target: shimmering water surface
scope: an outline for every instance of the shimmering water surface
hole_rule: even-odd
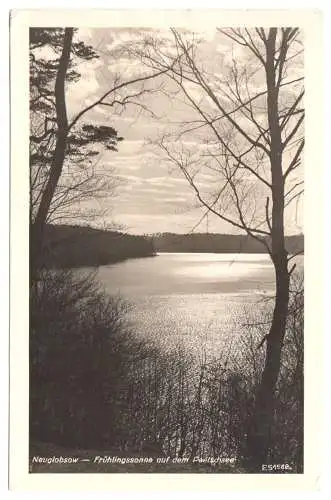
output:
[[[108,293],[118,293],[133,305],[129,315],[139,335],[154,339],[158,345],[168,347],[175,344],[182,344],[185,348],[200,351],[203,347],[209,352],[218,353],[228,348],[243,331],[243,324],[249,320],[251,315],[268,306],[263,299],[274,294],[274,270],[269,256],[265,254],[225,254],[191,253],[161,253],[154,257],[129,260],[118,264],[100,267],[97,275],[98,279]]]

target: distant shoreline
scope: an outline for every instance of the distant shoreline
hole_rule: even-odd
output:
[[[86,267],[97,268],[103,265],[110,265],[132,259],[153,257],[159,253],[189,253],[236,254],[269,254],[266,245],[271,246],[269,240],[259,241],[247,235],[242,235],[207,233],[191,233],[187,234],[167,233],[161,233],[150,235],[133,235],[117,231],[107,231],[86,226],[58,225],[46,225],[43,257],[46,267],[55,269],[82,268]],[[293,236],[287,236],[284,241],[289,255],[304,251],[304,238],[303,234]]]

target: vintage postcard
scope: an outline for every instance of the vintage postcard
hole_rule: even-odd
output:
[[[10,486],[14,489],[183,489],[218,490],[281,489],[303,490],[316,489],[321,468],[317,435],[321,419],[320,366],[322,330],[320,307],[322,292],[323,259],[315,259],[323,243],[321,192],[323,171],[322,16],[316,11],[135,10],[40,10],[11,12],[11,289]]]

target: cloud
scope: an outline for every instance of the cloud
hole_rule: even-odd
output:
[[[74,70],[81,74],[81,76],[77,82],[72,82],[68,85],[67,94],[67,99],[69,104],[69,111],[72,113],[77,111],[91,104],[99,97],[100,93],[99,83],[96,77],[96,73],[102,66],[102,61],[98,59],[90,61],[81,61]]]
[[[117,191],[116,202],[112,202],[117,219],[133,231],[145,232],[150,231],[181,231],[190,230],[202,215],[201,209],[192,209],[197,199],[179,170],[168,162],[157,148],[147,143],[152,142],[162,135],[174,132],[179,136],[184,131],[179,122],[190,122],[201,119],[195,112],[179,100],[160,93],[147,94],[143,101],[144,105],[159,115],[160,119],[153,119],[146,113],[140,114],[138,107],[128,106],[118,114],[111,108],[98,107],[83,118],[94,123],[113,125],[124,140],[118,146],[118,152],[104,152],[100,159],[101,163],[114,167],[118,176],[123,182]],[[134,74],[143,70],[141,65],[122,56],[110,59],[120,47],[135,42],[144,31],[150,33],[149,30],[139,29],[79,29],[80,37],[100,49],[100,58],[96,61],[82,63],[79,68],[84,77],[76,84],[70,85],[68,89],[69,112],[73,113],[103,94],[114,82],[114,72],[120,72],[121,79],[129,79]],[[247,67],[249,72],[255,68],[249,65],[250,56],[242,46],[233,47],[233,42],[212,28],[198,32],[203,40],[199,49],[201,63],[208,72],[208,78],[213,85],[212,89],[216,92],[221,80],[227,80],[227,64],[232,65],[232,57],[235,56],[240,67]],[[213,150],[213,146],[205,143],[212,137],[210,131],[202,129],[180,137],[171,146],[179,152],[190,153],[198,165],[202,153],[209,149]],[[219,188],[220,177],[218,173],[207,169],[206,162],[213,162],[205,155],[198,175],[199,185],[205,193]],[[202,96],[201,88],[188,82],[187,89],[198,102]],[[169,30],[160,30],[165,39],[167,51],[172,49],[173,37]],[[231,231],[231,227],[215,219],[211,226],[220,231]],[[207,100],[203,100],[203,107],[212,116],[219,114]],[[254,92],[264,88],[264,81],[257,76],[254,80]],[[170,93],[174,90],[165,77],[163,81]],[[255,102],[257,106],[263,104],[262,99]],[[247,126],[246,120],[242,119],[243,126]],[[293,210],[288,212],[293,218]],[[231,105],[224,100],[226,107]]]

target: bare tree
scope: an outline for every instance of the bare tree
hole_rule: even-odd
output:
[[[122,140],[113,127],[82,122],[94,108],[103,106],[111,110],[122,109],[129,105],[136,105],[145,108],[141,100],[145,93],[153,91],[145,83],[164,73],[164,70],[145,74],[126,80],[117,75],[109,89],[91,103],[81,109],[76,115],[69,119],[66,96],[68,84],[79,79],[81,75],[76,71],[75,59],[79,58],[87,61],[100,57],[92,47],[81,41],[74,41],[76,29],[72,28],[31,28],[30,33],[30,108],[31,112],[30,155],[30,201],[31,229],[30,233],[31,263],[32,275],[37,268],[41,257],[44,226],[56,212],[63,219],[63,210],[73,204],[81,203],[90,198],[111,193],[117,182],[112,170],[97,172],[95,158],[102,148],[116,152],[117,143]],[[44,57],[45,48],[50,56]]]
[[[165,134],[158,143],[166,158],[180,169],[204,209],[258,241],[266,247],[274,266],[276,282],[276,291],[272,323],[265,339],[266,349],[264,369],[255,401],[255,411],[247,429],[247,439],[244,453],[248,470],[259,471],[268,458],[269,435],[275,388],[280,369],[281,353],[285,334],[288,311],[290,276],[294,268],[285,246],[285,210],[302,196],[303,181],[298,173],[304,146],[303,126],[304,114],[302,103],[304,94],[301,55],[303,51],[299,30],[294,28],[218,29],[219,37],[223,36],[223,47],[218,60],[212,60],[195,35],[172,29],[173,42],[169,51],[169,43],[150,37],[134,49],[144,64],[155,71],[164,71],[171,81],[170,88],[177,98],[181,97],[190,117],[187,121],[179,121],[180,132]],[[232,46],[233,55],[229,59]]]

